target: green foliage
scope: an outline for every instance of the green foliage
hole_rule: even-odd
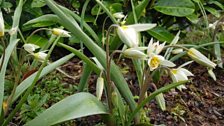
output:
[[[194,3],[190,0],[168,0],[170,1],[164,0],[158,0],[158,2],[156,4],[154,8],[158,11],[165,14],[175,16],[181,17],[189,15],[193,13],[195,9],[195,7]]]
[[[69,96],[63,100],[55,104],[51,107],[45,111],[36,118],[25,124],[25,126],[41,126],[45,125],[45,126],[49,125],[53,125],[62,122],[72,119],[86,116],[90,115],[99,114],[107,114],[107,111],[101,102],[98,101],[96,97],[95,97],[89,93],[86,93],[82,92],[84,93],[79,93]]]

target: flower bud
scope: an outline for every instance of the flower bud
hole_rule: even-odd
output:
[[[5,26],[4,25],[4,21],[1,9],[0,12],[0,37],[3,37],[4,35]]]
[[[124,12],[116,12],[118,13],[114,13],[113,16],[118,19],[121,19],[125,17],[126,16],[122,13]]]
[[[127,49],[123,52],[124,56],[128,58],[139,59],[144,59],[148,56],[146,54],[139,50],[135,48],[130,48],[128,49]]]
[[[34,53],[33,56],[40,61],[44,61],[46,59],[47,55],[46,53],[42,52],[36,52],[38,53]]]
[[[172,49],[172,54],[178,54],[184,51],[183,50],[182,48],[178,48],[173,50]]]
[[[187,53],[194,61],[200,64],[210,68],[215,68],[216,66],[216,64],[214,63],[201,53],[197,50],[193,48],[190,48]]]
[[[30,53],[33,53],[36,49],[40,48],[40,47],[34,44],[28,43],[29,44],[24,44],[23,46],[26,51]]]
[[[52,31],[53,34],[61,37],[70,37],[72,36],[68,33],[71,33],[62,29],[57,28],[53,28]]]
[[[101,77],[100,76],[97,80],[96,91],[96,95],[99,101],[101,99],[104,87],[104,79]]]

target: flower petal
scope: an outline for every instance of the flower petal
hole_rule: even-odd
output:
[[[162,60],[160,64],[164,66],[171,67],[175,67],[176,65],[172,62],[167,60],[163,60],[163,62]]]
[[[139,32],[142,31],[146,31],[151,29],[157,26],[156,25],[156,24],[151,23],[153,24],[147,23],[143,24],[137,24],[129,25],[127,26],[135,29],[135,31]]]

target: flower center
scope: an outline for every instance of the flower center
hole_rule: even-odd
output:
[[[174,74],[177,74],[177,69],[173,69],[170,71]]]
[[[150,66],[153,68],[157,68],[159,66],[160,62],[159,58],[157,57],[153,57],[150,62]]]

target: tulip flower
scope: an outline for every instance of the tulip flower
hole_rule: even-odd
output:
[[[47,54],[42,51],[40,52],[34,53],[32,54],[34,57],[40,61],[44,61],[46,59],[47,55]]]
[[[184,68],[178,67],[180,68],[175,69],[171,69],[170,74],[171,72],[171,77],[174,83],[175,82],[176,82],[188,80],[188,76],[194,76],[191,72]],[[186,89],[187,88],[183,85],[181,85],[177,87],[181,92],[182,89]]]
[[[117,31],[119,37],[124,43],[130,47],[138,47],[139,43],[139,32],[144,31],[151,29],[157,25],[155,24],[136,24],[132,25],[128,25],[118,26]]]
[[[96,95],[99,101],[101,98],[103,93],[104,83],[104,79],[101,77],[100,76],[97,80],[96,91]]]
[[[178,54],[184,51],[183,50],[182,48],[178,48],[173,50],[172,49],[172,54]]]
[[[148,49],[147,52],[148,56],[151,56],[153,54],[159,54],[161,52],[165,45],[165,41],[163,44],[159,44],[159,41],[158,41],[155,43],[153,43],[153,39],[151,39],[148,45]]]
[[[123,52],[124,56],[128,58],[139,59],[144,59],[148,56],[147,55],[137,48],[131,48],[127,49]]]
[[[116,12],[118,13],[114,13],[113,16],[118,19],[121,19],[125,17],[126,16],[122,13],[124,12]]]
[[[61,37],[70,37],[72,36],[68,33],[71,33],[62,29],[57,28],[53,28],[52,31],[53,34]]]
[[[190,48],[187,53],[194,61],[202,65],[206,66],[210,68],[215,68],[216,66],[216,64],[214,63],[201,53],[197,50],[193,48]]]
[[[29,44],[24,44],[23,46],[26,51],[30,53],[33,53],[36,49],[40,48],[40,47],[34,44],[28,43]]]
[[[166,60],[163,56],[154,54],[152,54],[152,56],[148,59],[148,63],[150,70],[151,71],[152,71],[157,68],[161,65],[163,66],[172,67],[177,66],[175,64],[170,61]]]
[[[4,35],[4,31],[5,29],[3,16],[1,10],[0,11],[0,37],[3,37]]]

